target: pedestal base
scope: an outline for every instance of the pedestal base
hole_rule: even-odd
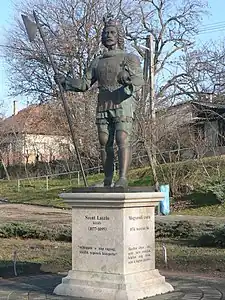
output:
[[[104,273],[85,272],[75,271],[70,271],[67,277],[63,278],[62,283],[55,288],[54,293],[60,295],[73,296],[79,298],[84,298],[88,300],[94,299],[103,300],[137,300],[173,291],[173,287],[165,281],[165,278],[159,274],[158,270],[152,270],[126,275],[120,275]]]
[[[79,190],[75,193],[66,193],[61,195],[65,202],[72,206],[72,268],[67,277],[63,278],[62,283],[54,289],[54,293],[60,295],[72,296],[86,300],[88,299],[107,300],[138,300],[173,291],[172,286],[166,282],[164,277],[155,269],[155,207],[164,196],[162,193],[158,193],[146,191],[130,191],[95,189],[91,190],[87,189],[89,192],[85,190]]]

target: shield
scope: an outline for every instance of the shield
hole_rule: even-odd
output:
[[[37,31],[37,24],[33,22],[30,20],[29,20],[28,16],[24,15],[21,15],[23,20],[23,22],[25,26],[29,40],[30,42],[34,41]]]

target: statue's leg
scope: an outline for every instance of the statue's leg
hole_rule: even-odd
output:
[[[114,124],[98,124],[98,135],[100,146],[100,150],[102,163],[104,171],[105,176],[104,181],[104,186],[111,186],[113,177],[114,169],[114,151],[113,147],[114,139],[114,133],[115,129],[114,128]]]
[[[117,182],[116,181],[115,186],[121,186],[126,187],[128,184],[127,177],[127,173],[131,162],[132,152],[130,144],[130,137],[132,129],[132,122],[120,122],[116,124],[116,141],[118,148],[119,169],[119,178]]]

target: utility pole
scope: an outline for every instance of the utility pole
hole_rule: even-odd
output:
[[[150,133],[151,139],[150,144],[151,142],[150,149],[150,160],[156,191],[160,190],[159,189],[159,184],[156,169],[157,162],[156,155],[156,123],[155,102],[155,64],[154,57],[155,59],[154,48],[154,44],[153,37],[154,36],[150,35],[147,38],[147,42],[149,50],[149,60],[148,58],[149,66],[149,109]]]
[[[155,72],[154,55],[154,43],[152,35],[150,35],[149,38],[150,60],[149,58],[149,75],[150,93],[149,101],[150,103],[150,117],[153,122],[155,119]]]
[[[144,60],[143,73],[144,85],[142,91],[142,95],[141,110],[141,114],[145,114],[146,112],[148,98],[149,92],[149,84],[148,80],[149,76],[149,66],[150,62],[149,60],[150,54],[149,56],[150,46],[149,42],[150,40],[148,35],[146,39],[145,51]]]

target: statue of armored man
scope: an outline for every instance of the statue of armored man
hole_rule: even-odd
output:
[[[82,79],[78,79],[64,76],[59,74],[55,76],[55,80],[60,83],[66,91],[83,92],[87,91],[95,82],[98,82],[99,92],[96,113],[96,122],[100,147],[102,164],[104,169],[104,186],[111,186],[114,172],[114,150],[113,145],[115,140],[118,148],[119,170],[119,177],[114,186],[119,187],[127,187],[127,174],[131,159],[131,139],[134,117],[134,113],[137,102],[137,93],[143,84],[143,74],[139,58],[135,55],[124,51],[124,39],[125,35],[122,25],[110,15],[104,18],[104,26],[102,34],[102,43],[108,50],[93,60]]]

